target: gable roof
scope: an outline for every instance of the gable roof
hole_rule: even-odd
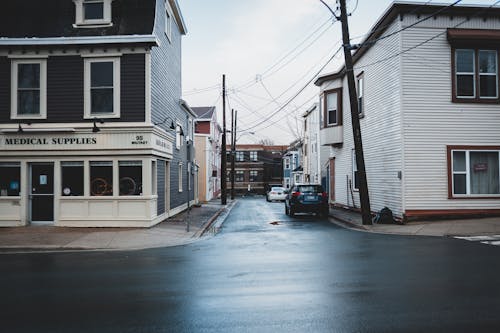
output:
[[[2,8],[0,12],[0,38],[30,38],[34,37],[43,38],[94,36],[151,35],[153,31],[156,7],[156,0],[113,0],[112,5],[112,19],[113,25],[109,27],[93,28],[74,28],[75,18],[75,3],[71,0],[24,0],[22,1],[2,1]]]
[[[192,109],[197,116],[198,121],[199,120],[204,119],[211,119],[215,111],[215,106],[208,106],[204,107],[192,107]]]
[[[360,43],[361,47],[357,49],[353,55],[353,65],[375,44],[377,38],[380,38],[393,21],[400,15],[413,14],[426,16],[434,14],[439,12],[439,15],[464,16],[469,16],[480,13],[481,17],[498,17],[500,14],[500,8],[486,5],[458,5],[450,7],[450,4],[426,4],[415,2],[395,1],[384,13],[370,30],[365,39]],[[344,64],[338,71],[318,76],[314,83],[315,85],[319,86],[325,82],[344,77],[346,72]]]

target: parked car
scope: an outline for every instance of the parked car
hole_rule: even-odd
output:
[[[277,200],[280,201],[284,201],[286,198],[287,192],[285,188],[281,187],[272,187],[270,191],[267,193],[267,197],[266,198],[268,202]]]
[[[318,184],[295,184],[287,195],[285,201],[285,213],[293,217],[297,213],[315,213],[324,217],[328,216],[329,208],[328,199],[328,195],[324,190],[322,186]]]

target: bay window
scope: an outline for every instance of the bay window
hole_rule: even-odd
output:
[[[484,196],[498,196],[500,193],[500,174],[499,170],[500,160],[500,150],[473,150],[451,149],[451,173],[450,177],[451,189],[451,197]]]
[[[341,88],[335,89],[329,90],[324,92],[324,98],[323,100],[324,104],[323,108],[324,112],[323,119],[323,127],[342,125],[342,101]]]

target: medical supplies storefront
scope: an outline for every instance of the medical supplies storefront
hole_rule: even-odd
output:
[[[33,223],[50,223],[57,226],[82,227],[147,227],[160,222],[168,217],[169,187],[168,180],[173,147],[171,136],[160,130],[149,127],[125,128],[108,128],[104,131],[94,129],[76,132],[75,129],[61,128],[52,128],[48,130],[32,128],[22,129],[20,125],[18,129],[0,131],[0,226],[21,226]]]

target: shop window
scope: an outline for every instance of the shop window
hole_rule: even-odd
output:
[[[249,181],[252,182],[256,182],[258,179],[258,171],[254,170],[251,170],[249,173]]]
[[[84,167],[83,162],[61,162],[61,169],[62,179],[61,194],[64,196],[84,196]]]
[[[90,191],[92,196],[113,196],[113,162],[109,161],[96,161],[94,162],[90,162]]]
[[[20,196],[20,163],[0,163],[0,196],[4,197],[5,196]]]
[[[84,92],[85,98],[84,102],[85,118],[120,118],[120,58],[93,58],[91,59],[85,59],[84,65],[85,69],[85,80],[84,84],[85,90]]]
[[[499,167],[500,163],[499,157],[500,151],[484,151],[456,150],[452,152],[452,191],[453,195],[458,196],[496,195],[500,194],[500,190]]]
[[[244,182],[244,171],[240,170],[235,172],[235,181],[238,182]]]
[[[119,196],[135,196],[142,195],[142,161],[119,161]]]
[[[22,59],[22,60],[12,60],[11,91],[11,106],[12,104],[11,115],[12,119],[46,119],[46,96],[47,64],[46,60],[34,60]]]

